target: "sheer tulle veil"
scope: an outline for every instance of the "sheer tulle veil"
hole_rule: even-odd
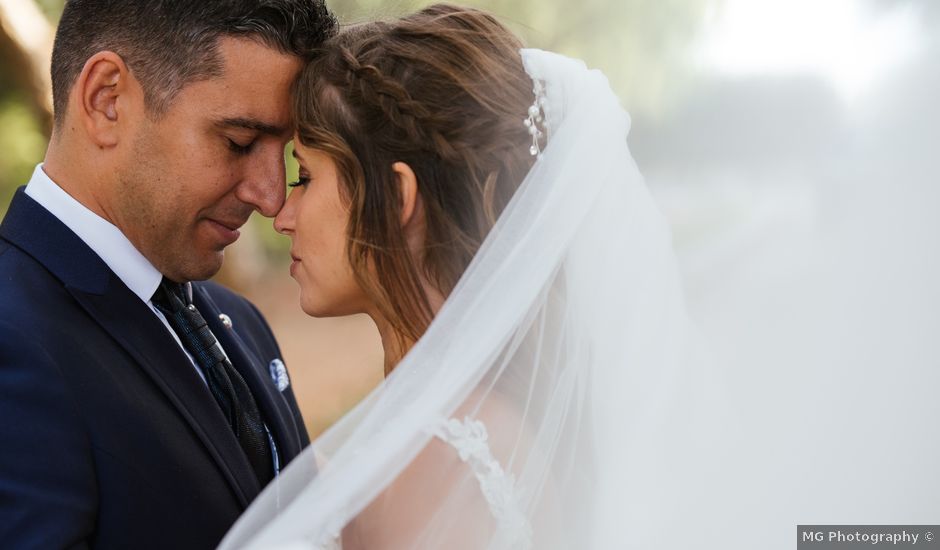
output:
[[[542,153],[430,327],[382,385],[320,437],[269,486],[223,540],[221,548],[325,547],[400,478],[420,470],[420,478],[446,480],[433,497],[430,513],[414,505],[420,532],[408,548],[618,548],[636,543],[658,531],[656,510],[680,495],[680,480],[704,473],[670,469],[670,457],[694,445],[713,421],[703,418],[696,404],[709,400],[705,374],[688,370],[691,335],[684,308],[668,225],[655,206],[626,145],[630,120],[602,74],[558,54],[529,49],[521,51],[528,74],[544,86],[548,139]],[[502,492],[486,485],[495,481],[456,459],[445,467],[419,462],[445,419],[482,421],[493,458],[504,472]],[[519,513],[494,520],[484,494],[487,490],[510,499],[500,504]]]

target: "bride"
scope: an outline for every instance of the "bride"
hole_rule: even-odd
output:
[[[519,40],[490,15],[476,10],[437,4],[400,20],[357,25],[336,36],[304,71],[294,91],[298,128],[294,146],[301,174],[274,226],[292,239],[292,275],[300,285],[302,310],[315,317],[365,313],[375,320],[384,346],[386,381],[309,447],[260,497],[224,539],[222,548],[620,548],[647,532],[684,473],[665,465],[672,448],[691,449],[704,433],[693,428],[695,404],[711,398],[682,367],[689,337],[667,225],[653,204],[625,143],[630,121],[603,75],[570,58],[522,48]],[[655,487],[665,501],[639,503],[625,495]],[[670,405],[682,399],[684,415]]]
[[[702,351],[689,327],[667,223],[655,207],[625,143],[630,121],[602,75],[569,58],[526,48],[489,14],[439,4],[400,20],[353,26],[329,41],[296,86],[298,181],[275,225],[292,239],[292,274],[300,285],[303,310],[316,317],[368,312],[382,333],[387,378],[373,393],[321,436],[268,487],[227,535],[222,548],[468,549],[487,548],[791,548],[797,525],[839,523],[872,525],[930,523],[936,515],[940,442],[932,423],[940,412],[937,388],[938,272],[934,139],[933,102],[937,71],[915,71],[924,87],[894,83],[903,93],[885,119],[856,128],[858,153],[834,182],[853,193],[828,197],[845,212],[783,256],[772,245],[761,251],[761,269],[720,275],[729,290],[710,297],[711,317],[702,323],[719,361]],[[908,100],[911,89],[923,94],[921,103]]]

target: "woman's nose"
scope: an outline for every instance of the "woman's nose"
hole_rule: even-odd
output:
[[[294,193],[291,193],[287,198],[282,207],[275,217],[274,220],[274,229],[279,233],[287,235],[293,232],[294,224],[294,217],[295,211],[294,202]]]

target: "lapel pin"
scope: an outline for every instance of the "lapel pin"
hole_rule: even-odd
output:
[[[222,313],[218,315],[224,327],[228,329],[232,329],[233,325],[231,318],[227,315],[223,313]]]

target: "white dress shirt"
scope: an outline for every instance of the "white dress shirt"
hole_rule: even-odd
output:
[[[46,174],[39,163],[36,168],[24,192],[62,222],[93,250],[132,292],[140,298],[160,320],[189,359],[200,378],[206,383],[205,377],[192,356],[185,348],[177,334],[171,327],[165,317],[154,305],[151,299],[164,277],[133,245],[119,229],[87,208],[68,194]],[[280,468],[278,448],[266,424],[264,424],[272,454],[274,475],[278,475]],[[186,283],[185,290],[192,299],[192,283]],[[224,355],[225,349],[217,342]]]
[[[201,371],[196,365],[191,354],[186,350],[181,341],[164,316],[150,300],[164,277],[134,246],[118,228],[83,205],[68,194],[46,174],[39,163],[35,169],[24,192],[62,222],[94,251],[130,290],[142,300],[161,321],[190,360],[200,378],[205,379]],[[191,294],[191,286],[188,282],[185,289]]]

